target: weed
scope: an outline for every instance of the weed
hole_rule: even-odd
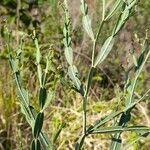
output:
[[[96,36],[95,37],[92,28],[92,22],[88,14],[88,6],[85,0],[81,0],[81,11],[83,15],[82,20],[83,27],[90,39],[93,44],[92,55],[91,57],[92,61],[89,73],[87,79],[86,85],[82,84],[82,80],[81,82],[78,75],[78,71],[73,61],[73,50],[71,46],[72,39],[71,41],[70,21],[67,0],[64,0],[65,22],[64,31],[63,29],[64,36],[65,56],[67,61],[69,65],[68,70],[68,75],[72,83],[72,88],[81,95],[82,99],[83,107],[83,131],[81,136],[76,144],[75,149],[77,150],[82,149],[85,139],[89,134],[115,133],[112,139],[112,143],[111,150],[117,149],[121,149],[120,148],[122,141],[120,138],[121,133],[125,131],[133,131],[139,133],[144,132],[149,134],[150,127],[144,127],[135,126],[131,127],[127,125],[130,120],[131,116],[131,112],[135,105],[140,102],[143,98],[135,101],[134,97],[134,93],[139,76],[144,66],[150,55],[147,36],[146,37],[141,47],[141,54],[137,59],[133,53],[133,57],[134,65],[130,67],[127,72],[126,83],[124,89],[125,108],[121,111],[117,111],[110,114],[99,120],[93,125],[87,125],[87,99],[90,87],[91,87],[94,69],[105,60],[112,49],[115,39],[119,32],[123,27],[132,14],[134,8],[138,1],[136,0],[131,1],[127,2],[120,0],[116,1],[111,11],[106,15],[105,5],[105,0],[103,0],[102,20],[99,26]],[[112,19],[112,18],[116,12],[120,12],[119,13],[117,21],[108,37],[99,51],[95,57],[95,52],[98,39],[101,34],[103,27],[108,20]],[[110,127],[104,127],[106,128],[100,127],[111,120],[116,120],[114,126]],[[131,70],[135,71],[134,72],[134,78],[130,79],[128,75]],[[150,90],[148,90],[143,97],[144,97],[148,94]]]
[[[133,40],[133,46],[127,57],[131,57],[128,63],[123,55],[125,62],[122,69],[120,62],[121,58],[116,55],[112,57],[113,61],[107,57],[116,49],[116,53],[120,53],[127,50],[122,47],[118,47],[122,40],[124,44],[129,45],[130,37],[126,43],[120,34],[120,42],[117,38],[120,32],[128,21],[133,15],[138,6],[143,5],[137,0],[121,0],[111,1],[107,4],[105,0],[93,2],[96,3],[96,10],[92,9],[85,0],[81,0],[82,27],[77,26],[77,18],[72,26],[67,0],[64,0],[63,8],[65,13],[64,17],[65,23],[63,32],[61,22],[61,12],[58,12],[58,1],[52,0],[39,0],[34,9],[33,5],[24,1],[17,1],[3,0],[0,4],[0,8],[3,8],[0,14],[6,14],[7,18],[5,23],[2,22],[1,33],[2,43],[6,43],[10,65],[17,92],[20,107],[30,127],[24,130],[25,120],[18,113],[18,106],[14,102],[16,96],[12,87],[3,86],[4,82],[11,81],[9,77],[9,73],[4,65],[1,66],[1,71],[6,69],[6,73],[2,73],[2,82],[0,82],[1,91],[0,96],[0,103],[2,126],[8,131],[0,130],[0,148],[13,149],[42,149],[78,149],[101,149],[105,149],[102,147],[109,147],[114,150],[117,149],[127,149],[132,145],[137,148],[144,145],[141,139],[148,136],[150,131],[149,124],[149,119],[145,111],[146,108],[142,106],[145,102],[150,91],[149,88],[146,92],[146,87],[144,79],[147,78],[147,72],[142,73],[148,61],[150,53],[149,51],[148,30],[144,39],[138,39],[138,35],[135,34],[135,39],[139,42],[136,46]],[[4,45],[0,46],[0,58],[7,59],[6,51],[4,49]],[[67,64],[65,62],[62,53],[62,40],[63,35],[64,51]],[[104,62],[108,63],[106,69],[101,69]],[[142,19],[140,19],[140,23],[136,29],[142,28]],[[51,50],[50,41],[52,42],[56,51]],[[14,31],[11,34],[7,31],[6,26]],[[88,67],[87,69],[82,59],[86,59]],[[55,86],[60,78],[62,85]],[[141,120],[148,124],[144,126],[139,123]],[[65,74],[66,66],[68,64],[68,73]],[[97,12],[102,3],[102,11]],[[135,20],[144,16],[137,15]],[[5,74],[8,74],[8,78],[4,81]],[[78,134],[81,128],[82,132],[78,137]],[[53,66],[55,59],[57,65]],[[93,14],[93,20],[89,15]],[[58,51],[59,57],[55,56]],[[148,2],[141,2],[146,5]],[[144,34],[144,30],[139,33]],[[75,49],[76,46],[82,48]],[[94,10],[96,13],[90,13]],[[85,73],[88,68],[88,74]],[[10,91],[11,95],[7,95]],[[120,77],[120,72],[123,78]],[[52,104],[55,95],[56,97]],[[7,99],[10,99],[8,104]]]

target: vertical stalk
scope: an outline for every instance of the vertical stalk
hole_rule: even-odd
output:
[[[94,65],[94,60],[95,54],[96,44],[96,40],[94,40],[92,53],[92,68]]]
[[[104,20],[105,16],[105,0],[103,0],[103,5],[102,18],[102,22]]]
[[[17,0],[17,4],[16,17],[16,33],[17,31],[16,36],[17,48],[19,45],[19,34],[18,30],[19,32],[19,27],[20,15],[21,1],[22,0]]]
[[[102,20],[100,24],[95,38],[93,43],[92,56],[92,61],[91,68],[89,72],[88,80],[86,88],[85,96],[83,98],[83,113],[84,111],[83,118],[83,130],[86,135],[86,112],[87,98],[88,92],[91,85],[91,81],[93,76],[93,70],[94,64],[95,52],[98,39],[100,35],[102,29],[105,22],[105,0],[103,0],[103,7]]]
[[[87,97],[89,90],[89,89],[91,85],[91,81],[93,76],[93,71],[94,63],[95,53],[97,42],[101,32],[103,26],[105,21],[105,0],[103,0],[103,7],[102,20],[100,24],[95,38],[93,42],[92,57],[92,62],[90,72],[89,70],[89,75],[87,81],[88,81],[86,87],[85,94],[82,99],[83,99],[83,135],[86,136],[86,131],[87,121],[87,117],[86,119],[87,115],[87,105],[86,107],[87,103]]]
[[[83,95],[83,136],[87,135],[86,134],[87,118],[87,106],[86,108],[87,102],[87,97],[84,97]]]

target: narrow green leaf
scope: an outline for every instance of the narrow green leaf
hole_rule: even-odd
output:
[[[43,108],[46,102],[47,92],[45,88],[41,87],[39,93],[39,102],[41,109]]]
[[[11,58],[13,57],[11,56],[10,56],[9,60],[11,68],[12,68],[13,73],[15,73],[19,71],[18,62],[19,64],[18,59]]]
[[[86,136],[82,136],[76,144],[75,146],[75,150],[81,150],[82,146],[83,146],[84,142]]]
[[[20,102],[23,104],[27,107],[28,107],[29,103],[28,93],[27,92],[22,86],[21,82],[20,73],[18,72],[17,71],[14,75],[15,81],[17,86],[18,94],[20,98]]]
[[[38,64],[40,63],[41,59],[41,55],[39,46],[37,38],[35,38],[35,42],[36,50],[36,60]]]
[[[134,7],[138,1],[139,0],[134,0],[131,2],[124,2],[123,6],[125,7],[121,7],[125,9],[123,11],[122,9],[122,13],[120,17],[117,26],[116,24],[116,28],[114,34],[115,35],[121,30],[124,25],[131,15],[132,13],[132,11],[131,11]]]
[[[85,15],[87,15],[88,11],[88,6],[86,2],[86,0],[81,0],[81,4],[80,8],[82,13]]]
[[[83,16],[83,20],[82,18],[83,23],[83,27],[89,36],[92,40],[93,42],[94,40],[94,36],[91,24],[91,20],[88,15]]]
[[[43,110],[46,109],[52,100],[54,96],[54,92],[50,90],[49,90],[47,94],[46,101],[44,105]]]
[[[132,56],[134,65],[137,67],[138,65],[136,56],[133,54]]]
[[[41,150],[41,144],[39,140],[38,139],[34,139],[31,144],[31,150]]]
[[[31,145],[31,150],[35,150],[35,139],[33,139]]]
[[[61,125],[58,129],[53,138],[53,143],[55,143],[62,130],[65,126],[67,124],[62,123],[64,124],[61,124]]]
[[[135,71],[138,72],[138,69],[139,71],[142,65],[145,60],[145,58],[144,58],[147,53],[149,49],[147,45],[149,44],[146,42],[143,47],[143,50],[137,61],[137,65],[138,64],[136,68],[135,67]]]
[[[129,3],[128,7],[127,5],[128,9],[130,9],[134,6],[136,5],[139,0],[133,0],[130,2]]]
[[[39,137],[42,147],[44,147],[44,149],[49,150],[53,150],[54,148],[54,147],[51,141],[48,137],[46,133],[41,132]]]
[[[120,150],[121,148],[122,141],[120,137],[120,134],[115,134],[117,135],[112,138],[112,143],[110,147],[110,150]]]
[[[38,114],[38,112],[31,106],[29,106],[30,111],[32,115],[30,118],[31,118],[31,124],[30,125],[33,131],[35,124],[35,120]]]
[[[93,75],[95,68],[93,66],[90,70],[88,77],[88,79],[86,89],[85,96],[87,96],[90,86],[92,81]]]
[[[100,51],[99,51],[95,60],[94,66],[95,68],[98,64],[102,63],[110,52],[114,44],[114,38],[115,37],[111,36],[107,38],[102,47]]]
[[[36,38],[35,37],[34,41],[36,48],[36,57],[37,69],[39,81],[40,83],[40,87],[42,87],[42,69],[40,64],[41,62],[41,56],[42,58],[40,51],[39,44],[38,43],[38,39]]]
[[[21,101],[22,100],[23,102],[22,95],[23,95],[24,99],[26,101],[26,104],[28,104],[29,105],[29,95],[28,95],[28,92],[24,88],[21,88],[22,93],[21,93],[18,91],[18,95]],[[24,103],[24,102],[23,103]]]
[[[123,14],[122,14],[120,19],[116,27],[115,34],[116,34],[121,30],[124,25],[130,14],[130,10],[129,10],[126,8],[123,12]]]
[[[105,133],[105,134],[108,133],[106,134],[114,133],[118,133],[128,131],[136,132],[137,133],[150,132],[150,127],[142,126],[136,126],[126,127],[117,126],[113,127],[109,127],[96,129],[91,133],[94,134],[102,133],[100,134]]]
[[[81,85],[81,83],[79,79],[78,78],[78,71],[76,67],[77,66],[69,66],[68,69],[68,74],[70,78],[73,82],[75,87],[80,91]]]
[[[44,117],[44,113],[42,112],[43,113],[40,112],[37,116],[35,122],[34,129],[33,127],[33,132],[34,138],[38,138],[39,135],[41,131],[43,125]]]
[[[81,0],[81,7],[80,5],[81,11],[83,15],[82,21],[83,27],[84,28],[86,32],[92,40],[93,42],[95,40],[92,28],[91,21],[91,20],[88,14],[88,6],[85,0]]]
[[[42,87],[42,69],[40,64],[37,64],[38,77],[40,83],[40,87]]]
[[[66,47],[65,50],[65,55],[66,59],[70,66],[71,65],[73,64],[73,51],[71,47],[69,46],[70,47]]]
[[[113,6],[112,10],[111,11],[108,15],[105,20],[107,20],[111,18],[121,6],[121,5],[123,1],[121,0],[116,0],[114,5]]]
[[[107,122],[114,118],[122,113],[121,111],[117,111],[119,112],[114,112],[104,117],[99,120],[97,120],[95,124],[94,123],[93,127],[90,127],[91,129],[90,128],[89,133],[93,131],[93,130],[98,128],[103,125]]]
[[[65,46],[65,51],[64,51],[66,59],[70,66],[71,65],[73,64],[73,49],[71,47],[71,43],[70,28],[70,20],[68,8],[68,1],[66,0],[64,2],[64,4],[65,10],[64,8],[65,12],[65,22],[63,32],[64,37],[63,42]]]
[[[26,119],[27,122],[31,125],[33,121],[29,115],[27,114],[29,114],[28,111],[28,109],[24,106],[26,105],[21,104],[20,107],[21,107],[21,111],[24,115]]]
[[[35,144],[35,150],[41,150],[41,144],[39,140],[40,139],[36,139]]]
[[[31,112],[34,120],[35,120],[36,116],[37,118],[38,112],[31,106],[29,106]]]

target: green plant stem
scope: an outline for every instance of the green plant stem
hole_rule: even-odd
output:
[[[102,18],[102,22],[104,20],[105,16],[105,0],[103,0],[103,5]]]
[[[102,28],[104,24],[105,20],[102,20],[102,21],[99,26],[98,33],[97,31],[96,37],[93,44],[92,57],[92,62],[90,72],[89,70],[89,75],[87,81],[88,81],[86,87],[85,94],[83,98],[83,133],[86,134],[86,115],[87,109],[86,111],[87,100],[87,96],[89,91],[90,85],[91,87],[91,82],[93,75],[92,71],[93,72],[94,63],[95,51],[98,39],[100,35]]]
[[[103,19],[99,26],[98,32],[97,33],[93,44],[92,55],[92,61],[91,68],[89,72],[89,75],[87,81],[88,81],[86,87],[85,94],[83,100],[83,130],[85,135],[86,133],[86,114],[87,110],[86,109],[87,101],[87,97],[89,90],[89,89],[91,85],[91,81],[93,76],[93,72],[94,64],[95,53],[97,42],[101,32],[103,26],[105,22],[105,20]]]
[[[91,68],[89,72],[89,75],[87,81],[86,88],[84,96],[82,96],[83,102],[83,138],[84,136],[83,142],[84,140],[87,135],[86,127],[87,125],[87,98],[90,86],[91,86],[91,81],[93,76],[94,64],[95,51],[97,42],[102,29],[103,25],[105,21],[103,20],[100,25],[98,31],[96,35],[96,37],[93,44],[92,57],[92,61]]]
[[[87,105],[87,99],[88,93],[91,83],[93,75],[94,68],[92,66],[89,72],[88,79],[86,85],[86,89],[84,95],[83,97],[82,95],[83,103],[83,133],[86,137],[86,119],[87,107],[86,109]]]
[[[21,2],[21,0],[17,0],[17,4],[16,15],[16,32],[17,30],[16,38],[17,48],[19,45],[19,28],[20,16]]]
[[[86,109],[87,105],[87,97],[83,97],[83,136],[86,135],[86,131],[87,121],[87,107]]]
[[[103,19],[101,23],[100,22],[99,28],[93,43],[92,56],[92,61],[91,68],[89,72],[89,75],[87,81],[88,81],[86,87],[85,94],[82,99],[83,99],[83,136],[86,136],[87,132],[86,134],[87,130],[86,132],[87,120],[87,98],[90,86],[91,86],[91,82],[93,75],[93,71],[94,63],[95,53],[97,42],[101,32],[103,26],[105,21],[103,17]]]

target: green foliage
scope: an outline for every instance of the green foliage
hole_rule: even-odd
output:
[[[81,9],[83,16],[83,27],[88,35],[91,39],[93,43],[92,58],[91,56],[92,62],[91,67],[89,71],[89,74],[87,78],[87,85],[81,90],[81,82],[78,78],[77,74],[78,74],[76,67],[72,65],[73,61],[68,59],[72,57],[72,48],[69,49],[71,54],[64,52],[69,65],[68,70],[68,74],[72,82],[75,87],[76,91],[78,91],[82,97],[83,107],[83,130],[82,135],[79,140],[76,144],[75,149],[82,149],[84,142],[85,138],[90,134],[115,133],[112,144],[111,149],[114,150],[120,149],[122,141],[120,138],[121,133],[128,130],[133,131],[139,132],[144,130],[144,131],[149,133],[149,127],[144,128],[140,127],[125,127],[130,120],[131,116],[131,111],[134,107],[139,101],[137,100],[135,104],[134,96],[134,92],[136,87],[137,80],[143,68],[149,57],[149,49],[147,46],[147,36],[145,39],[144,43],[141,48],[142,52],[139,57],[136,64],[133,68],[135,76],[131,81],[128,77],[127,83],[127,87],[125,84],[126,91],[124,94],[124,99],[126,99],[125,109],[122,111],[117,111],[112,113],[101,119],[87,129],[87,98],[92,81],[94,68],[95,68],[105,60],[112,49],[114,42],[114,38],[119,32],[123,27],[132,14],[134,8],[138,1],[134,0],[128,2],[121,1],[117,1],[114,6],[112,10],[106,18],[105,15],[105,1],[103,1],[103,13],[102,20],[100,24],[99,29],[95,37],[94,36],[91,24],[91,20],[88,14],[88,6],[85,0],[81,0]],[[119,10],[119,15],[118,20],[115,25],[110,35],[105,41],[101,49],[98,53],[95,60],[95,51],[98,39],[100,35],[102,29],[105,24],[106,20],[112,17],[116,10]],[[69,48],[71,44],[71,39],[70,35],[69,24],[70,23],[69,18],[67,0],[64,1],[66,18],[65,23],[64,37],[65,37],[64,41],[65,51],[68,47],[67,41],[69,41]],[[118,126],[109,127],[103,128],[101,126],[107,123],[111,120],[116,118],[120,118],[118,122]],[[133,56],[134,62],[137,60]],[[143,53],[146,53],[145,59]],[[121,5],[121,12],[119,9]],[[68,24],[68,26],[65,25]]]
[[[72,7],[69,0],[64,0],[63,4],[55,0],[39,0],[35,2],[4,0],[0,2],[1,15],[0,26],[0,64],[1,70],[0,79],[0,109],[1,113],[0,120],[2,124],[0,128],[0,147],[7,149],[29,149],[29,144],[31,149],[35,150],[42,149],[78,149],[108,149],[109,145],[112,150],[132,147],[138,149],[142,147],[147,148],[146,144],[150,130],[149,126],[149,120],[147,114],[148,98],[150,90],[148,84],[149,53],[149,30],[144,38],[146,25],[148,24],[148,8],[149,3],[147,1],[141,2],[137,0],[131,0],[93,1],[81,0],[81,6],[78,7],[75,0]],[[124,47],[130,45],[131,40],[133,44],[129,55],[130,59],[128,66],[123,68],[121,63],[124,58],[127,63]],[[139,34],[129,40],[128,41],[122,40],[122,33],[125,38],[127,30],[129,30],[128,36],[134,32]],[[18,100],[17,102],[10,76],[14,76],[13,77],[17,91]],[[11,69],[11,75],[8,67],[4,66],[8,57]],[[77,8],[81,13],[79,18],[77,12],[74,15],[74,8]],[[24,117],[19,113],[18,103]],[[64,18],[64,29],[62,24]],[[5,31],[7,27],[10,31]],[[140,110],[139,106],[144,107]],[[66,62],[64,60],[65,56]]]
[[[33,135],[34,139],[32,143],[32,149],[36,149],[34,150],[41,149],[41,144],[42,142],[44,148],[48,148],[48,147],[52,149],[52,147],[51,143],[45,136],[42,132],[41,130],[43,125],[44,117],[44,113],[42,112],[37,113],[33,107],[31,107],[29,100],[28,92],[23,88],[20,75],[19,60],[19,56],[18,55],[16,56],[12,55],[12,51],[13,52],[9,44],[10,39],[9,32],[6,32],[7,48],[9,53],[9,57],[10,65],[11,66],[15,81],[18,92],[18,94],[20,97],[20,104],[23,112],[25,116],[33,131]],[[37,39],[35,39],[35,44],[37,51],[37,58],[36,56],[37,64],[37,68],[38,76],[40,84],[40,89],[43,88],[44,88],[46,80],[46,75],[48,70],[48,66],[46,66],[47,69],[45,73],[45,78],[43,83],[42,80],[42,70],[40,64],[40,60],[41,60],[40,56],[41,56],[39,47]],[[42,92],[42,96],[44,97],[41,97],[41,89],[40,92],[40,98],[39,96],[40,101],[39,105],[41,106],[41,111],[45,111],[42,109],[47,107],[44,106],[48,105],[51,100],[48,100],[47,104],[46,102],[46,98],[50,98],[46,96],[46,94],[47,92],[45,88],[43,96],[43,89]],[[39,140],[40,138],[40,142]]]

